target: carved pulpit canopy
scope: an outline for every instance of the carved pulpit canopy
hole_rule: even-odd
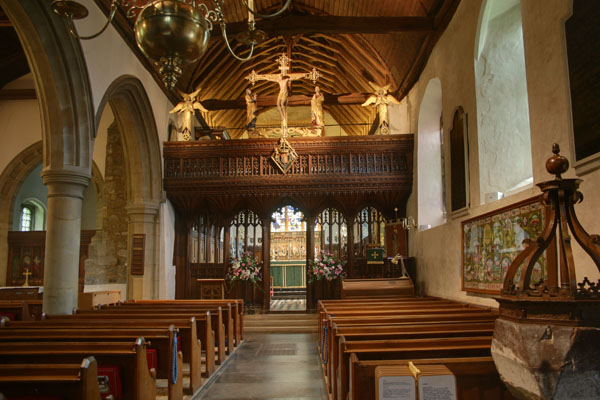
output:
[[[545,226],[540,237],[530,243],[526,249],[518,255],[508,269],[502,292],[502,297],[530,298],[553,300],[600,299],[598,291],[600,285],[589,281],[587,277],[581,282],[577,283],[570,233],[593,260],[600,272],[600,236],[588,234],[577,219],[574,208],[575,204],[583,201],[583,194],[578,191],[581,179],[563,179],[560,175],[569,169],[569,161],[559,154],[559,144],[553,144],[554,155],[547,160],[546,167],[548,172],[555,175],[555,179],[538,184],[543,193],[542,198],[546,213]],[[547,251],[547,279],[541,282],[532,282],[532,273],[536,263],[544,251]],[[556,255],[558,247],[558,259]],[[518,281],[514,280],[518,276]]]
[[[576,217],[574,205],[584,200],[579,189],[581,179],[562,179],[561,174],[567,171],[569,166],[568,160],[559,154],[559,145],[553,144],[553,155],[546,163],[547,172],[555,175],[555,179],[538,184],[543,193],[542,202],[545,207],[545,225],[540,236],[529,244],[514,260],[507,272],[501,296],[496,299],[500,305],[500,317],[496,320],[491,352],[501,378],[513,395],[521,399],[567,399],[600,398],[600,386],[594,383],[600,381],[600,308],[599,283],[592,283],[586,276],[582,282],[577,282],[572,245],[572,236],[592,259],[600,272],[600,237],[586,232]],[[546,257],[546,275],[536,283],[532,277],[535,264],[545,251]]]

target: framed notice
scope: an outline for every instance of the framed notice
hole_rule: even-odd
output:
[[[504,279],[509,266],[516,257],[518,253],[524,249],[530,240],[536,240],[541,233],[544,223],[544,206],[540,203],[541,197],[538,196],[462,222],[462,291],[498,294],[503,286]],[[546,277],[546,253],[544,252],[535,265],[532,275],[532,283],[538,282]],[[515,281],[521,279],[518,272]]]

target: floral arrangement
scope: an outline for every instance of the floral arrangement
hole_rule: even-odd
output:
[[[318,257],[310,263],[310,282],[323,279],[330,281],[340,279],[346,276],[343,270],[342,262],[334,257],[332,253],[327,251],[322,251],[319,257]]]
[[[226,278],[229,282],[244,281],[255,283],[262,280],[262,268],[261,264],[253,254],[247,251],[242,254],[240,258],[233,259],[231,267],[226,274]]]

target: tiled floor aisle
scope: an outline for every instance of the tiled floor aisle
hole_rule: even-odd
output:
[[[316,334],[289,334],[247,333],[243,344],[235,353],[213,385],[198,399],[207,400],[270,400],[276,399],[313,400],[326,400],[327,396],[323,382],[316,345]]]

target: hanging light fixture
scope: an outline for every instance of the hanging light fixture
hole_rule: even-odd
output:
[[[76,38],[83,40],[92,39],[103,33],[111,22],[119,6],[126,8],[127,18],[136,18],[134,29],[137,44],[144,55],[158,65],[161,77],[165,85],[169,90],[173,89],[182,73],[182,65],[197,62],[206,51],[213,24],[218,22],[225,43],[230,53],[237,59],[243,62],[247,61],[253,56],[254,46],[267,38],[266,33],[255,28],[255,16],[262,18],[270,18],[278,16],[288,8],[292,0],[287,0],[280,10],[273,14],[265,15],[254,12],[254,0],[240,0],[248,11],[248,31],[237,36],[239,41],[251,47],[247,57],[240,57],[234,52],[229,43],[223,11],[225,0],[212,0],[215,9],[209,10],[205,4],[195,0],[158,0],[148,1],[126,0],[112,0],[108,20],[99,32],[89,36],[79,36],[73,21],[88,16],[88,11],[80,2],[69,0],[55,0],[50,4],[54,12],[66,18],[70,33]]]

